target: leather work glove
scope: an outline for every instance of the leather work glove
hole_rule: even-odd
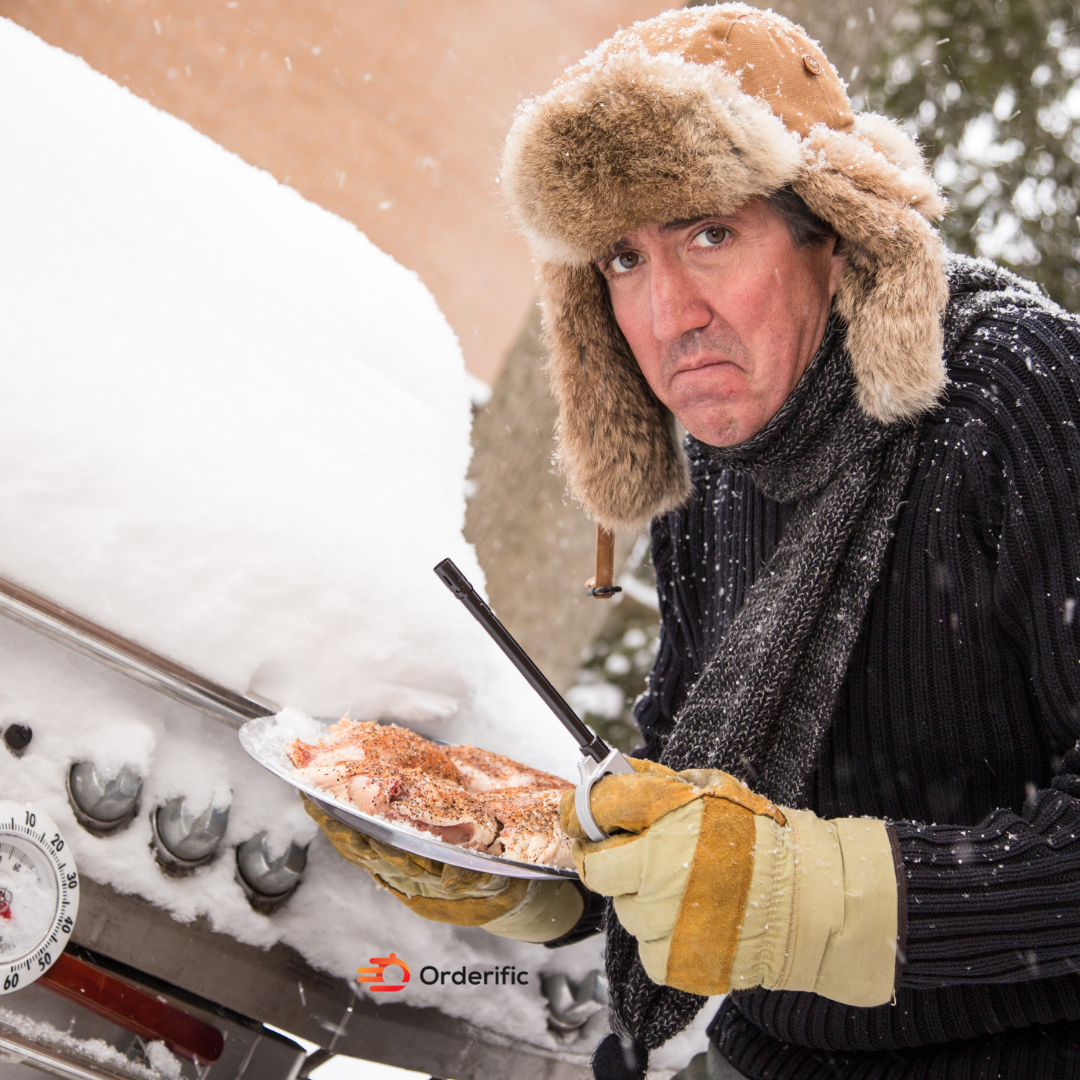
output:
[[[898,926],[898,886],[891,841],[884,821],[866,818],[823,820],[810,812],[779,808],[720,770],[674,770],[649,762],[630,759],[636,775],[606,775],[593,788],[590,806],[596,823],[611,836],[600,843],[587,840],[574,809],[574,791],[563,796],[560,808],[564,828],[574,840],[573,854],[582,882],[592,890],[611,897],[620,923],[637,938],[641,962],[652,981],[706,996],[752,987],[810,991],[849,1005],[867,1007],[890,1002],[894,990]]]
[[[496,935],[537,943],[553,941],[572,930],[585,910],[582,896],[570,880],[526,880],[465,869],[400,850],[369,837],[329,816],[301,793],[306,812],[316,821],[337,851],[348,860],[368,871],[377,883],[416,914],[428,920],[463,926],[478,926]]]

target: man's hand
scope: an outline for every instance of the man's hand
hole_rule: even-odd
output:
[[[891,845],[884,822],[874,819],[823,820],[809,812],[779,808],[720,770],[687,770],[680,773],[650,762],[631,760],[636,776],[605,776],[593,789],[590,808],[598,825],[610,834],[606,841],[588,842],[574,811],[574,792],[567,792],[561,803],[562,824],[574,841],[574,857],[582,882],[592,890],[612,897],[619,922],[637,938],[642,964],[653,981],[705,996],[751,987],[811,991],[850,1005],[867,1007],[891,1001],[894,983],[898,919],[898,890]]]
[[[493,934],[533,942],[553,941],[573,929],[584,909],[583,899],[570,880],[524,880],[464,869],[406,852],[375,840],[332,818],[301,794],[307,813],[315,820],[338,852],[351,862],[367,871],[396,899],[425,919],[463,926],[480,926]]]

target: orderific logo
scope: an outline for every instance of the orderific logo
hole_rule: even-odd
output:
[[[497,986],[528,986],[530,971],[517,969],[512,965],[484,970],[472,969],[464,965],[456,969],[440,969],[432,965],[426,965],[419,970],[419,981],[425,985],[478,987]],[[408,963],[391,951],[388,957],[370,957],[368,966],[358,968],[357,982],[365,985],[370,992],[397,992],[403,990],[412,977]],[[397,977],[397,970],[402,974]]]
[[[388,957],[373,957],[368,959],[371,966],[358,968],[357,982],[365,984],[370,992],[394,992],[401,991],[411,978],[410,968],[404,960],[391,951]],[[401,971],[400,982],[388,983],[386,979],[386,970],[395,968]]]

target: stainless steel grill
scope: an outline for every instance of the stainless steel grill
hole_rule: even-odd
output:
[[[447,1080],[586,1080],[591,1074],[584,1052],[549,1050],[493,1033],[435,1010],[398,1003],[377,1006],[354,984],[317,970],[290,947],[256,948],[214,931],[202,919],[185,925],[145,900],[82,877],[80,911],[69,948],[85,978],[113,979],[135,1002],[157,1001],[166,1016],[217,1030],[224,1042],[216,1061],[182,1058],[184,1080],[295,1080],[335,1053],[389,1064]],[[0,998],[0,1080],[28,1080],[43,1073],[82,1080],[151,1080],[148,1053],[155,1031],[114,1010],[89,1008],[43,981]],[[68,797],[82,826],[103,834],[140,812],[151,812],[159,861],[172,873],[216,856],[237,859],[237,878],[254,906],[270,913],[293,892],[303,873],[305,852],[300,847],[274,859],[256,835],[229,857],[216,846],[225,829],[220,810],[171,804],[139,808],[139,778],[133,775],[102,783],[88,762],[68,776]],[[236,729],[249,718],[272,714],[273,705],[244,698],[0,578],[0,612]],[[557,978],[551,985],[551,1028],[567,1040],[597,1009],[603,986],[575,992]],[[299,1045],[271,1028],[291,1033],[321,1048],[309,1059]]]

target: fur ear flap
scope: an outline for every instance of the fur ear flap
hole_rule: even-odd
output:
[[[857,382],[860,407],[870,416],[883,424],[913,420],[935,406],[947,380],[942,354],[943,337],[942,318],[948,298],[943,245],[938,234],[914,205],[931,202],[925,185],[930,179],[911,170],[900,170],[878,153],[871,169],[866,159],[872,152],[864,148],[856,182],[849,170],[838,169],[832,153],[822,156],[792,185],[809,207],[842,235],[847,262],[834,302],[848,325],[847,344]]]
[[[595,264],[571,266],[557,262],[541,266],[546,336],[550,354],[547,368],[560,413],[556,455],[573,494],[606,529],[640,530],[654,514],[664,513],[683,503],[690,493],[689,474],[671,414],[649,389],[613,316],[606,285]]]
[[[820,125],[811,130],[804,149],[811,168],[823,165],[847,176],[856,187],[901,206],[909,206],[928,219],[937,219],[945,213],[947,206],[938,186],[928,171],[918,148],[896,123],[884,117],[860,115],[856,120],[856,133],[835,132]]]
[[[869,141],[896,166],[900,169],[925,173],[926,167],[922,152],[917,144],[902,128],[897,122],[888,117],[874,113],[859,113],[854,116],[853,130],[854,134]]]

